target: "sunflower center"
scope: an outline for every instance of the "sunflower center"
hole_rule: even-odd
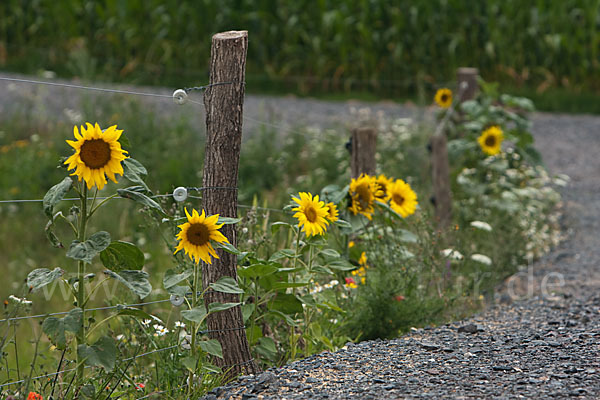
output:
[[[356,192],[358,195],[360,202],[363,203],[363,202],[368,204],[370,202],[371,198],[371,193],[370,188],[368,184],[361,184],[356,188]]]
[[[312,223],[315,223],[317,220],[318,216],[316,211],[313,206],[309,206],[305,211],[305,215],[307,220]]]
[[[80,157],[87,167],[93,169],[98,169],[103,167],[111,160],[111,152],[110,145],[102,139],[93,139],[91,140],[87,140],[82,144],[80,152]]]
[[[205,224],[199,223],[191,224],[187,231],[187,240],[192,244],[196,246],[202,246],[208,243],[210,236],[210,232],[208,228]]]
[[[448,99],[448,95],[446,94],[442,94],[441,97],[441,102],[445,103],[445,101],[446,103]]]
[[[405,200],[403,196],[398,193],[394,193],[392,196],[392,200],[395,201],[393,202],[399,205],[402,205],[404,201]]]
[[[492,135],[485,137],[485,145],[489,147],[491,147],[495,146],[496,142],[496,137]]]

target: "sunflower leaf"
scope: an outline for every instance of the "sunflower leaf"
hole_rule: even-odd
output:
[[[122,241],[112,241],[109,246],[100,253],[100,258],[104,266],[109,269],[116,272],[123,270],[139,270],[143,267],[145,259],[142,251],[136,246],[130,243]]]
[[[221,345],[219,341],[215,339],[208,339],[210,340],[201,341],[198,343],[201,349],[205,352],[211,355],[221,358],[223,358],[223,354]]]
[[[204,305],[201,305],[201,306],[187,310],[180,311],[183,318],[192,322],[198,323],[202,323],[208,314]]]
[[[278,271],[278,267],[273,263],[266,264],[260,263],[256,263],[258,264],[253,264],[247,267],[242,267],[238,268],[238,275],[246,278],[253,279],[265,276],[270,275]]]
[[[53,214],[54,206],[65,197],[66,193],[70,190],[73,180],[69,177],[65,177],[61,182],[51,187],[45,195],[43,199],[43,209],[47,217],[51,220],[53,219]]]
[[[85,364],[89,366],[98,366],[102,367],[107,371],[112,371],[114,368],[117,356],[117,348],[112,338],[105,336],[97,340],[91,347],[84,344],[80,344],[77,349],[78,355],[81,358],[85,359]]]
[[[193,270],[194,269],[190,268],[181,273],[177,273],[172,269],[168,269],[165,273],[163,280],[163,285],[167,292],[171,294],[180,294],[181,289],[182,287],[185,292],[186,288],[184,287],[177,286],[179,283],[185,280],[193,274]]]
[[[147,171],[145,167],[138,161],[132,158],[127,158],[123,160],[123,165],[124,175],[127,179],[133,183],[139,184],[144,187],[145,191],[150,192],[150,190],[147,186],[142,177],[147,176]]]
[[[237,306],[241,304],[242,303],[237,302],[233,303],[222,303],[214,302],[209,304],[209,313],[211,313],[223,311]]]
[[[66,254],[69,257],[74,259],[83,261],[87,263],[91,263],[92,259],[97,255],[108,247],[110,243],[110,234],[104,231],[100,231],[92,235],[88,240],[81,242],[74,240],[71,244]]]
[[[242,219],[243,218],[236,218],[219,216],[217,223],[220,224],[227,224],[225,225],[231,224],[235,224],[239,223]]]
[[[55,268],[52,270],[45,268],[39,268],[30,272],[27,277],[27,286],[32,290],[36,290],[41,288],[47,285],[55,280],[59,278],[64,274],[64,270],[60,268]]]
[[[117,311],[118,311],[117,315],[130,316],[138,318],[140,320],[147,320],[149,319],[161,324],[164,324],[162,320],[155,316],[137,308],[121,305],[117,305]]]
[[[240,256],[245,256],[247,253],[242,252],[229,243],[227,242],[214,242],[214,247],[222,249],[232,254]]]
[[[145,271],[137,270],[124,270],[116,272],[109,270],[105,270],[104,273],[109,276],[115,279],[122,283],[130,289],[134,294],[138,295],[142,299],[148,295],[151,291],[152,287],[148,279],[148,275]]]
[[[46,224],[45,231],[46,236],[51,243],[53,247],[58,248],[64,248],[64,246],[61,242],[60,240],[52,230],[53,224],[54,226],[54,222],[55,221],[51,220]]]
[[[124,198],[128,198],[137,202],[145,206],[147,206],[158,211],[162,216],[166,216],[166,214],[159,204],[157,203],[149,197],[144,194],[137,191],[133,190],[132,191],[133,187],[129,187],[131,188],[120,189],[116,190],[120,197]]]
[[[221,278],[216,282],[210,284],[209,286],[214,290],[218,292],[226,293],[239,294],[243,294],[244,290],[240,288],[234,279],[230,277],[226,276]]]
[[[45,319],[42,325],[42,329],[54,345],[59,349],[65,349],[67,342],[65,333],[67,332],[78,333],[81,327],[82,311],[80,308],[75,308],[68,312],[66,316],[62,318],[53,317],[49,317]]]

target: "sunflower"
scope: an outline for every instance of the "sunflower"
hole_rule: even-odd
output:
[[[181,230],[176,236],[179,241],[174,254],[183,249],[185,254],[189,255],[191,260],[198,264],[201,260],[209,264],[212,264],[211,256],[215,258],[219,258],[211,244],[210,240],[221,243],[229,243],[228,239],[219,231],[223,224],[217,224],[219,215],[206,216],[203,209],[201,215],[193,208],[191,217],[186,208],[185,211],[188,221],[178,226]]]
[[[387,189],[390,184],[392,181],[383,174],[380,174],[376,179],[375,181],[377,189],[375,196],[376,200],[382,201],[386,201],[385,200],[387,196]]]
[[[323,201],[319,201],[319,196],[315,194],[314,199],[311,193],[299,192],[300,198],[292,197],[293,201],[297,203],[298,207],[291,209],[297,213],[293,216],[299,220],[298,226],[302,227],[307,236],[321,235],[326,231],[326,227],[329,223],[327,219],[329,212]]]
[[[442,89],[438,89],[435,95],[434,99],[435,101],[440,107],[445,108],[449,108],[451,105],[453,100],[452,96],[452,92],[450,89],[446,88],[440,88]]]
[[[93,127],[90,123],[86,123],[87,129],[81,126],[81,135],[75,125],[74,130],[74,134],[76,141],[67,140],[66,142],[75,149],[75,153],[66,160],[64,164],[67,164],[69,170],[76,169],[71,175],[77,175],[79,180],[84,179],[89,190],[95,185],[101,190],[107,182],[106,176],[116,183],[115,174],[123,175],[124,172],[121,163],[126,157],[127,152],[121,148],[121,145],[118,140],[123,131],[116,129],[116,125],[110,127],[102,131],[97,122]]]
[[[400,179],[398,179],[390,185],[388,189],[388,198],[391,208],[403,217],[411,215],[415,212],[417,204],[417,195],[407,183]]]
[[[324,207],[326,207],[328,211],[328,215],[326,217],[330,222],[334,222],[338,220],[339,218],[338,219],[339,212],[335,204],[331,202],[330,202]]]
[[[501,149],[501,144],[504,138],[503,132],[499,126],[491,126],[484,131],[478,139],[478,142],[482,150],[487,154],[491,156],[500,153]]]
[[[371,221],[374,210],[373,204],[378,192],[375,178],[365,174],[361,174],[359,178],[351,180],[349,191],[349,193],[351,200],[350,210],[354,215],[361,214],[365,216]]]

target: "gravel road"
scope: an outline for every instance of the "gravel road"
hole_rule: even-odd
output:
[[[430,329],[418,329],[398,339],[350,344],[335,353],[324,352],[253,377],[243,377],[226,387],[218,388],[204,398],[209,399],[311,399],[488,398],[492,399],[525,398],[600,398],[600,247],[600,117],[536,113],[533,117],[537,145],[551,173],[565,173],[573,179],[564,190],[566,239],[561,245],[514,279],[524,290],[515,301],[508,296],[510,283],[501,290],[498,297],[502,302],[469,319]],[[276,124],[279,130],[293,129],[297,125],[334,126],[356,118],[356,109],[370,108],[373,116],[382,111],[387,117],[431,118],[431,112],[413,107],[390,104],[367,104],[359,102],[326,102],[308,99],[247,96],[245,107],[245,134],[251,134],[261,120]],[[0,114],[21,107],[39,107],[34,110],[66,119],[65,107],[76,110],[82,99],[93,102],[108,95],[70,89],[0,82]],[[170,99],[141,97],[148,105],[164,113],[187,113],[203,127],[202,107],[194,103],[176,107]],[[170,95],[172,90],[133,88],[137,90]],[[542,283],[554,283],[554,293],[541,292]]]

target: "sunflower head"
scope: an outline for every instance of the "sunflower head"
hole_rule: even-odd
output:
[[[390,203],[390,207],[404,218],[415,213],[418,202],[416,193],[412,189],[409,184],[400,179],[396,179],[388,188],[388,199]]]
[[[501,152],[501,144],[504,138],[503,132],[499,126],[492,126],[483,131],[483,133],[478,137],[478,142],[482,150],[488,155],[495,155]]]
[[[96,185],[98,189],[102,189],[107,182],[106,176],[116,183],[115,174],[123,175],[123,168],[121,163],[126,157],[127,152],[121,148],[121,145],[118,140],[123,131],[117,129],[116,125],[110,127],[103,131],[97,123],[93,125],[86,123],[86,127],[81,126],[80,133],[75,125],[74,132],[75,141],[69,140],[65,141],[75,149],[75,153],[66,160],[64,164],[66,164],[69,170],[76,170],[70,175],[77,175],[80,181],[83,178],[89,190]]]
[[[365,216],[370,220],[374,211],[373,203],[378,192],[376,181],[376,178],[365,174],[362,174],[359,178],[351,180],[349,191],[349,193],[351,200],[350,210],[354,215],[361,214]]]
[[[435,101],[440,107],[445,108],[449,108],[451,105],[453,100],[452,96],[452,92],[450,89],[446,88],[440,88],[442,89],[438,89],[435,95],[434,99]]]
[[[387,196],[387,189],[389,185],[392,181],[383,174],[381,174],[375,179],[376,187],[377,191],[376,189],[375,197],[376,199],[384,202]]]
[[[217,224],[219,215],[206,216],[204,209],[200,215],[194,208],[191,216],[185,208],[185,211],[188,222],[179,225],[180,231],[176,236],[179,242],[174,253],[184,250],[185,254],[189,256],[192,261],[198,264],[201,260],[209,264],[212,264],[211,256],[215,258],[219,258],[210,242],[210,240],[221,243],[229,243],[228,239],[219,231],[223,224]]]
[[[326,209],[327,207],[328,213],[326,217],[330,222],[334,222],[338,220],[339,218],[339,212],[336,205],[334,203],[330,202],[325,205]]]
[[[319,200],[319,196],[315,194],[314,199],[311,193],[301,192],[299,194],[300,198],[292,197],[292,200],[299,205],[291,210],[295,212],[294,217],[298,219],[298,226],[302,227],[307,236],[320,235],[324,234],[329,223],[327,219],[329,215],[329,208],[325,206],[324,202]]]

